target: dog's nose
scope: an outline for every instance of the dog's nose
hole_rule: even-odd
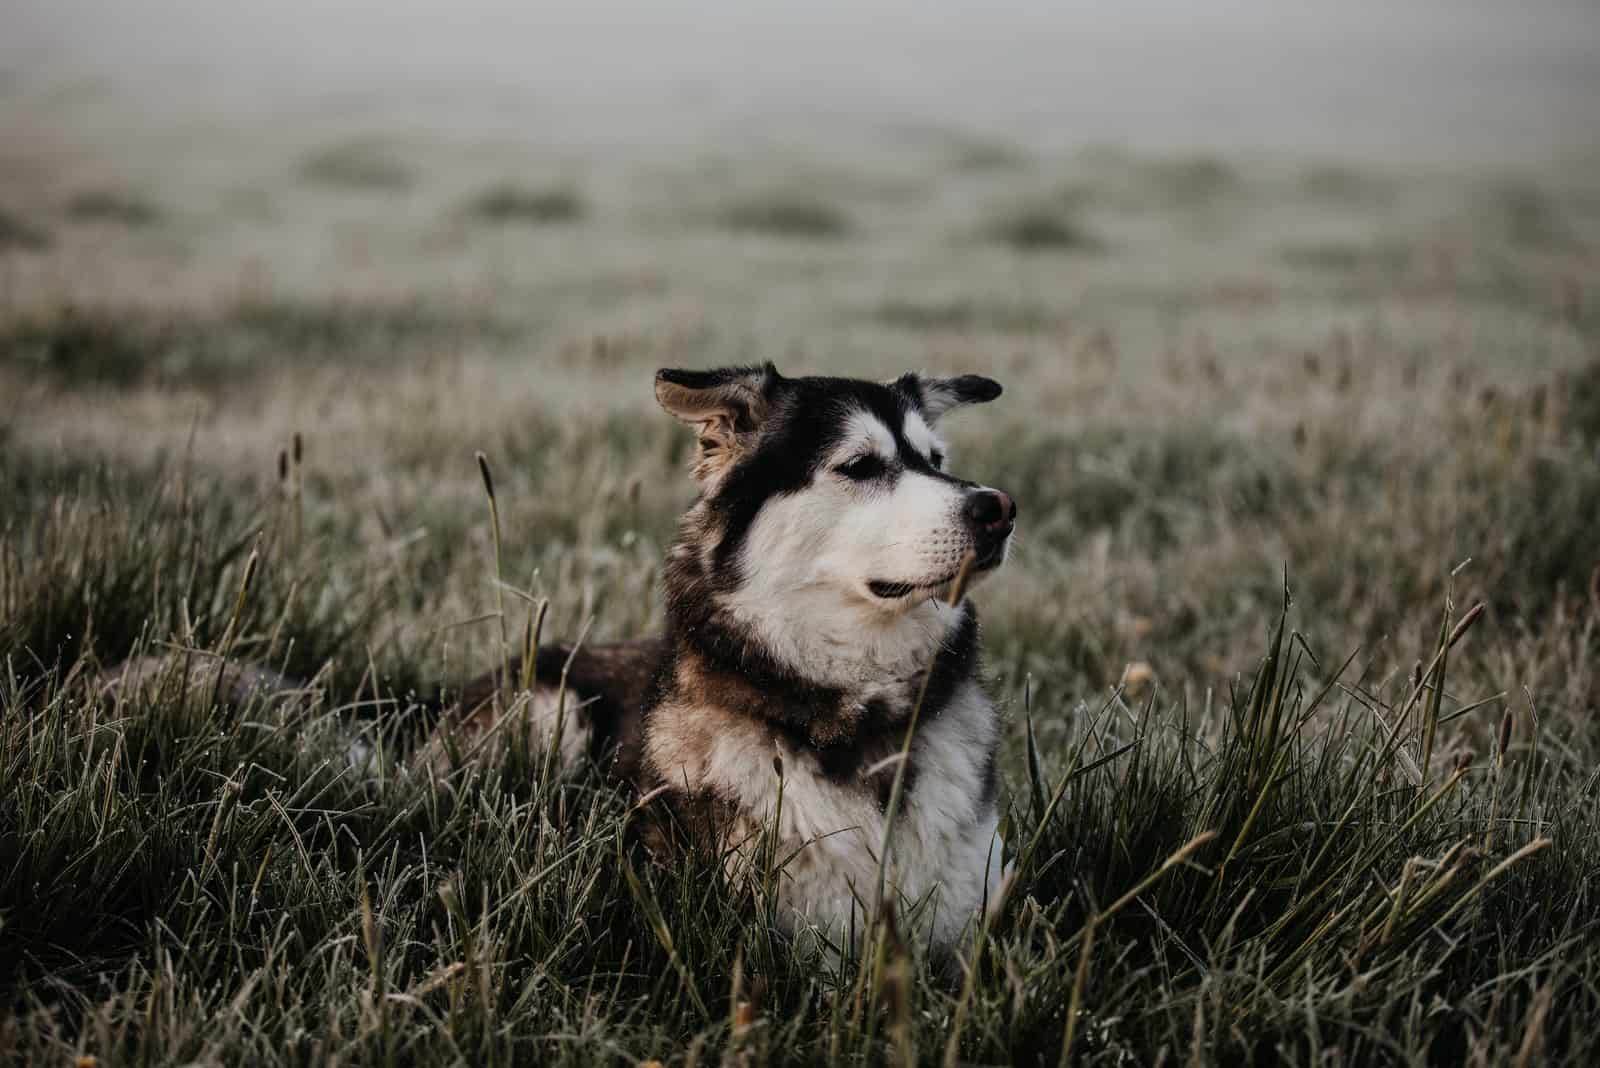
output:
[[[995,490],[983,490],[973,493],[968,499],[965,510],[967,518],[978,528],[987,531],[995,531],[1014,523],[1017,513],[1015,502],[1006,492]]]

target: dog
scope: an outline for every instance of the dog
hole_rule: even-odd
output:
[[[1001,718],[981,679],[977,610],[961,594],[1005,562],[1018,511],[1008,493],[952,476],[938,424],[952,409],[997,399],[1002,387],[987,377],[907,374],[889,383],[830,377],[785,377],[769,362],[761,367],[658,371],[654,392],[660,406],[695,432],[692,472],[698,494],[680,522],[664,566],[665,630],[661,637],[539,651],[532,690],[506,702],[502,681],[490,676],[469,687],[412,762],[441,768],[520,725],[557,750],[565,774],[598,765],[691,842],[717,849],[731,869],[756,865],[762,850],[783,860],[777,881],[780,921],[800,942],[844,954],[876,909],[893,907],[937,955],[951,952],[999,891],[1003,867],[996,794]]]
[[[779,882],[780,911],[791,928],[837,947],[877,904],[881,840],[897,774],[902,784],[884,865],[885,894],[922,919],[931,946],[947,950],[998,888],[1002,864],[995,803],[999,716],[979,677],[978,617],[970,602],[948,603],[965,563],[975,580],[1005,561],[1017,512],[1008,494],[952,477],[936,424],[950,409],[999,397],[1000,385],[977,375],[946,379],[906,375],[888,385],[840,378],[785,378],[770,365],[702,372],[662,371],[656,377],[656,400],[697,434],[693,473],[700,494],[680,523],[665,564],[666,646],[641,711],[639,786],[659,796],[694,835],[722,843],[754,843],[773,818],[779,855],[790,858]],[[918,724],[902,769],[898,758],[913,715]]]

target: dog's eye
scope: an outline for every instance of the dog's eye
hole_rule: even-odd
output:
[[[942,470],[945,458],[943,453],[939,449],[934,449],[930,451],[929,460],[931,466],[937,470]]]
[[[874,454],[866,454],[837,467],[836,471],[847,478],[856,481],[865,481],[875,478],[884,473],[885,467],[884,461],[878,456]]]

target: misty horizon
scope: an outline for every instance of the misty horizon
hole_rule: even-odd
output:
[[[583,117],[603,137],[617,114],[665,129],[681,121],[782,118],[839,123],[901,119],[942,122],[1003,134],[1045,151],[1109,141],[1131,147],[1377,157],[1412,163],[1463,161],[1512,164],[1592,155],[1597,147],[1589,117],[1600,102],[1600,15],[1593,6],[1549,1],[1512,9],[1488,4],[1351,5],[1231,3],[1200,13],[1175,2],[1143,3],[1109,16],[1087,4],[1048,5],[1018,1],[983,8],[926,10],[891,1],[851,7],[764,3],[725,13],[705,4],[413,4],[398,12],[367,3],[258,5],[239,9],[173,0],[108,9],[90,3],[24,4],[11,14],[0,66],[25,92],[90,81],[117,92],[167,91],[160,107],[234,109],[286,107],[342,93],[403,119],[406,107],[431,95],[470,93],[527,98],[552,110],[597,102],[606,106]]]

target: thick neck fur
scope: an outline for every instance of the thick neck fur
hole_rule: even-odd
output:
[[[858,746],[906,723],[927,681],[921,716],[933,719],[958,684],[974,676],[977,669],[977,620],[970,603],[955,607],[930,599],[903,613],[891,614],[874,605],[839,606],[838,595],[822,591],[762,589],[759,580],[729,575],[703,537],[708,518],[703,503],[690,511],[667,558],[665,587],[672,654],[681,665],[692,660],[692,670],[678,672],[678,679],[695,678],[705,692],[691,696],[767,722],[798,741],[823,751]]]

